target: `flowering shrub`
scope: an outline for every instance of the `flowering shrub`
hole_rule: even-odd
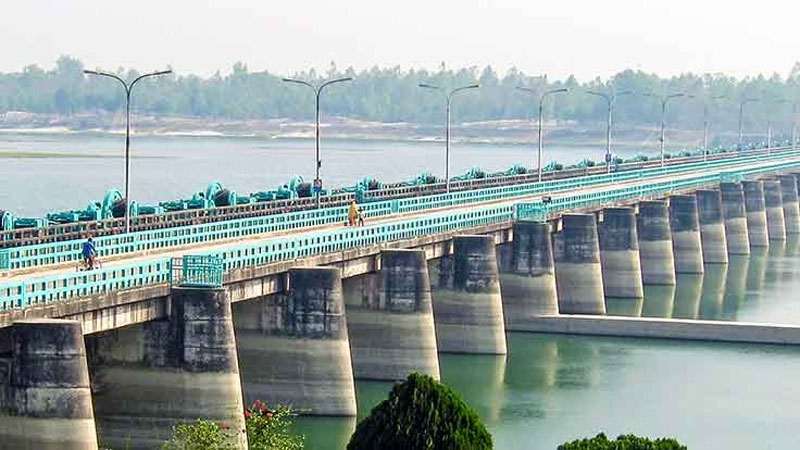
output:
[[[257,400],[244,412],[247,430],[249,450],[299,450],[304,448],[304,436],[294,435],[289,432],[291,425],[291,419],[295,416],[289,408],[281,405],[271,409],[266,405]]]
[[[182,424],[175,427],[173,437],[162,445],[162,450],[230,450],[234,449],[229,438],[229,431],[226,426],[212,421],[202,420],[198,420],[194,423],[190,424]]]
[[[274,409],[259,401],[255,401],[253,405],[246,409],[244,413],[249,450],[302,450],[304,446],[304,436],[290,434],[289,430],[291,426],[291,419],[295,416],[289,408],[278,404]],[[204,420],[198,420],[194,423],[178,425],[174,429],[173,437],[162,445],[162,450],[234,450],[232,435],[244,431],[231,429],[224,423],[220,423]]]

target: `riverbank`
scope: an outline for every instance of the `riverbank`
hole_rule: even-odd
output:
[[[145,115],[136,115],[134,119],[134,133],[141,136],[215,138],[242,138],[304,140],[314,138],[314,121],[298,121],[286,118],[254,120],[237,120],[195,117],[168,117]],[[0,114],[0,133],[34,135],[124,135],[124,115],[97,113],[66,116],[11,111]],[[324,118],[322,130],[325,139],[430,142],[443,141],[442,127],[430,124],[369,122],[340,117]],[[524,120],[498,120],[490,122],[453,123],[453,141],[480,144],[529,145],[537,140],[537,126],[535,122]],[[544,124],[548,143],[560,146],[605,147],[605,123],[589,124],[550,121]],[[630,128],[619,126],[615,136],[615,147],[623,149],[652,147],[658,145],[659,129],[655,126]],[[670,147],[685,148],[696,147],[702,140],[701,130],[671,130],[669,137]],[[723,139],[734,139],[732,134]]]

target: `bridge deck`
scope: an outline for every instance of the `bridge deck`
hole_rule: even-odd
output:
[[[220,252],[236,247],[265,243],[275,239],[287,237],[297,238],[310,237],[320,233],[344,228],[340,223],[307,228],[300,230],[291,230],[253,235],[241,238],[220,240],[209,244],[188,245],[162,250],[155,250],[143,253],[123,255],[111,260],[105,261],[104,269],[119,267],[165,258],[178,258],[187,254]],[[615,188],[641,186],[667,180],[676,181],[693,178],[706,174],[716,174],[721,171],[717,168],[707,170],[695,171],[676,175],[672,174],[618,183],[608,183],[586,188],[568,190],[553,194],[553,198],[578,193],[584,194],[601,193],[608,190],[611,185]],[[14,283],[74,273],[76,268],[73,262],[65,265],[40,267],[36,270],[11,270],[6,277],[0,279],[4,283]],[[447,207],[383,216],[370,221],[367,225],[371,226],[405,222],[413,219],[426,217],[452,211],[452,207]],[[506,207],[521,203],[539,200],[542,194],[507,199],[473,203],[458,207],[458,211],[463,212],[475,211],[491,207]],[[775,162],[763,162],[746,166],[750,168],[768,167]],[[783,161],[800,161],[800,157],[792,157]]]

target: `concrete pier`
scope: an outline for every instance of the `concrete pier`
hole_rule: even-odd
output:
[[[513,239],[508,264],[501,266],[500,277],[505,323],[506,330],[513,331],[518,324],[539,315],[558,313],[558,304],[550,225],[546,223],[530,221],[518,221],[513,224]]]
[[[633,208],[604,208],[603,213],[603,222],[598,225],[600,256],[605,297],[620,298],[643,298],[643,289],[641,268],[639,254],[639,245],[636,230],[636,216]]]
[[[788,175],[777,175],[781,185],[781,196],[783,205],[784,219],[787,234],[800,234],[800,203],[798,199],[798,188],[795,175],[790,174]]]
[[[748,234],[751,247],[769,247],[769,238],[767,226],[767,219],[765,207],[765,201],[762,181],[743,181],[742,184],[744,192]]]
[[[494,239],[492,236],[456,236],[453,240],[453,256],[440,259],[437,284],[433,291],[433,306],[438,348],[440,352],[486,354],[507,354],[507,349],[503,313],[503,307]]]
[[[703,262],[709,264],[727,264],[729,260],[728,256],[726,235],[723,217],[723,210],[721,194],[719,190],[707,189],[702,189],[695,192],[697,201],[702,250]]]
[[[230,444],[232,448],[247,449],[247,440],[244,431],[243,404],[237,352],[229,299],[223,289],[189,288],[172,288],[172,311],[169,320],[151,322],[87,337],[95,408],[101,443],[106,448],[153,448],[171,436],[175,425],[193,422],[200,418],[226,424],[231,431]]]
[[[637,232],[639,240],[639,249],[643,284],[675,285],[675,266],[669,219],[668,207],[665,201],[644,201],[639,203],[639,210],[637,218]]]
[[[76,321],[38,319],[17,322],[2,333],[2,346],[8,356],[5,360],[0,397],[0,447],[10,449],[79,450],[94,450],[98,448],[86,355],[81,325]]]
[[[780,181],[776,180],[765,180],[762,182],[764,193],[764,201],[767,220],[767,227],[769,239],[771,240],[786,241],[786,228],[784,216],[783,202],[781,193],[782,189]]]
[[[697,198],[693,195],[671,195],[669,199],[669,209],[671,234],[676,273],[687,273],[696,274],[704,272],[701,239],[698,215]]]
[[[425,252],[412,250],[384,250],[381,254],[381,273],[349,278],[343,281],[348,330],[355,379],[391,380],[404,380],[412,372],[424,373],[438,380],[440,375],[429,278]],[[372,290],[373,282],[358,283],[359,279],[377,279],[374,291],[365,293],[364,288]]]
[[[750,254],[750,245],[744,193],[741,183],[720,183],[720,187],[723,209],[723,215],[728,253],[732,255],[746,255]]]
[[[340,269],[328,267],[290,269],[289,274],[289,294],[274,295],[259,299],[234,304],[234,314],[239,354],[242,360],[242,381],[246,403],[258,400],[291,405],[297,412],[307,415],[342,416],[356,416],[354,381]]]
[[[596,222],[594,214],[564,214],[562,218],[563,230],[554,236],[554,258],[559,305],[559,309],[562,314],[605,314],[605,307],[603,281],[599,245]]]

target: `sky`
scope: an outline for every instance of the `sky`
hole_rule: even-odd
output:
[[[117,0],[4,0],[0,3],[3,25],[0,29],[0,72],[18,71],[32,63],[49,69],[61,54],[80,58],[89,68],[154,70],[170,66],[178,73],[207,76],[219,71],[226,74],[237,60],[246,63],[250,71],[266,71],[286,75],[311,68],[327,69],[334,60],[339,68],[399,67],[435,70],[443,63],[450,68],[490,65],[501,74],[513,66],[531,75],[543,74],[559,79],[572,75],[583,81],[597,77],[606,78],[624,69],[637,69],[666,76],[684,73],[723,73],[739,77],[778,73],[785,77],[800,57],[800,34],[796,29],[796,19],[800,14],[800,1],[763,0],[756,2],[721,0],[564,0],[543,2],[539,0],[303,0],[138,0],[130,3]]]

